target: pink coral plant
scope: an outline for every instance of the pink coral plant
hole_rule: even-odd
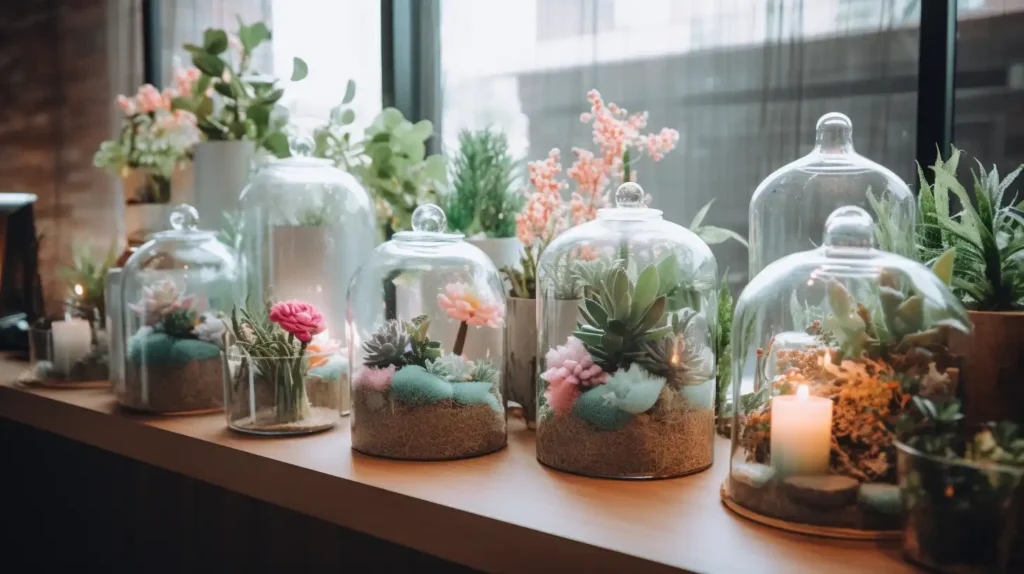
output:
[[[167,315],[175,311],[186,309],[193,309],[195,305],[195,296],[191,295],[182,297],[181,291],[171,279],[165,279],[151,284],[143,289],[143,297],[140,302],[133,304],[128,304],[129,309],[142,316],[145,324],[152,326],[159,322]]]
[[[312,340],[313,336],[322,333],[326,327],[324,317],[312,304],[294,300],[275,303],[271,308],[269,314],[269,319],[277,324],[303,344],[303,351],[306,344]]]
[[[607,382],[608,376],[595,362],[580,340],[570,336],[566,344],[549,350],[545,357],[548,368],[540,377],[548,383],[545,393],[546,400],[557,415],[565,414],[571,410],[576,400],[584,390]]]

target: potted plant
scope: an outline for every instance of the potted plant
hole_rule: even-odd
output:
[[[1021,512],[1020,486],[1024,471],[1024,437],[1019,426],[1011,422],[989,423],[976,426],[965,426],[959,400],[933,401],[923,397],[913,397],[911,409],[900,422],[898,449],[898,477],[903,513],[903,549],[906,559],[934,571],[956,573],[1018,572],[1022,569],[1019,520]]]
[[[197,145],[194,152],[196,201],[198,210],[209,219],[215,216],[218,221],[234,207],[247,179],[252,161],[259,149],[279,158],[291,155],[285,128],[288,122],[287,110],[278,103],[285,91],[276,77],[258,73],[252,66],[253,53],[258,47],[271,40],[271,32],[262,21],[246,26],[240,19],[237,36],[229,36],[223,29],[208,29],[204,31],[202,45],[185,44],[184,48],[191,53],[193,65],[201,72],[190,93],[181,93],[171,101],[172,109],[192,112],[205,140]],[[293,60],[292,82],[303,80],[308,73],[307,64],[296,56]]]
[[[987,171],[979,162],[977,171],[972,170],[973,195],[956,178],[962,151],[955,148],[947,160],[938,159],[931,168],[935,182],[930,185],[919,166],[920,191],[918,198],[917,246],[920,260],[927,263],[934,260],[945,250],[955,246],[956,252],[951,288],[968,309],[975,328],[974,336],[966,344],[962,391],[965,416],[969,422],[976,423],[988,420],[1024,420],[1024,267],[1024,205],[1006,195],[1010,186],[1021,172],[1021,167],[1001,179],[997,168]],[[887,229],[886,205],[875,202],[879,223],[876,234],[883,248],[891,248],[900,236],[898,230]]]
[[[171,108],[171,101],[180,95],[190,93],[200,73],[195,69],[183,69],[175,65],[175,85],[161,92],[149,84],[142,85],[133,97],[118,95],[117,103],[122,113],[121,128],[116,138],[102,142],[92,161],[95,166],[109,169],[120,176],[126,202],[125,215],[125,233],[130,243],[142,243],[150,233],[165,228],[172,196],[172,181],[191,159],[191,150],[200,138],[195,115],[188,111]]]
[[[446,198],[446,211],[449,230],[465,234],[468,242],[478,247],[489,256],[497,268],[518,266],[524,249],[516,234],[516,217],[526,201],[513,187],[515,163],[509,151],[507,136],[499,130],[488,128],[479,131],[463,130],[459,133],[459,151],[452,159],[451,176],[451,191]]]

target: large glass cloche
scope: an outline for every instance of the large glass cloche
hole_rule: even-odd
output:
[[[888,224],[880,228],[882,248],[910,257],[914,255],[915,200],[907,185],[890,170],[858,154],[854,149],[852,123],[846,115],[833,112],[823,116],[817,121],[815,146],[809,154],[775,171],[758,186],[751,200],[749,210],[750,243],[749,276],[753,278],[770,263],[784,256],[817,247],[827,218],[838,207],[849,205],[861,206]]]
[[[216,238],[215,232],[197,229],[198,215],[192,206],[183,205],[175,208],[170,217],[171,230],[157,233],[128,259],[123,268],[122,298],[124,366],[123,375],[116,380],[115,394],[120,404],[133,409],[169,414],[181,414],[218,411],[222,408],[223,388],[222,350],[226,325],[225,320],[237,297],[237,275],[233,253]]]
[[[642,187],[630,181],[617,188],[614,207],[599,210],[597,219],[564,232],[543,251],[538,266],[539,318],[537,456],[540,462],[556,469],[586,475],[619,478],[649,478],[677,476],[700,471],[712,465],[713,449],[715,356],[712,336],[716,318],[716,262],[708,246],[691,231],[662,219],[662,212],[645,206]]]
[[[900,510],[896,476],[895,424],[916,395],[938,398],[956,393],[962,354],[972,327],[967,312],[936,273],[915,261],[876,249],[872,217],[859,206],[838,208],[827,220],[820,248],[787,256],[771,264],[752,280],[738,299],[733,326],[733,380],[743,382],[733,387],[732,447],[725,502],[742,514],[798,531],[845,537],[851,531],[889,534],[900,529]]]
[[[487,454],[506,445],[506,420],[501,390],[506,306],[502,282],[494,265],[483,251],[465,242],[460,234],[445,233],[446,215],[434,204],[418,206],[412,217],[413,230],[396,233],[392,240],[380,245],[354,277],[349,290],[349,343],[352,396],[352,448],[367,454],[398,459],[443,460]]]

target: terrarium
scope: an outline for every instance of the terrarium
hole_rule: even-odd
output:
[[[326,328],[320,339],[341,342],[346,340],[346,290],[355,271],[367,258],[378,242],[373,203],[362,185],[351,175],[333,166],[326,160],[303,157],[293,157],[271,162],[256,173],[240,195],[239,260],[247,304],[260,311],[264,302],[300,301],[314,306],[323,316]],[[338,395],[342,412],[348,412],[348,384],[342,384],[344,391]],[[343,362],[348,352],[343,350],[335,355]],[[341,365],[340,372],[347,373],[347,367]]]
[[[907,185],[890,170],[858,154],[853,145],[851,121],[846,115],[833,112],[823,116],[817,121],[815,146],[809,154],[775,171],[757,187],[751,200],[749,210],[750,255],[749,276],[753,278],[770,263],[784,256],[818,247],[827,217],[837,208],[848,205],[859,206],[874,213],[879,223],[879,247],[910,257],[914,255],[915,200]]]
[[[733,327],[733,375],[737,381],[746,370],[754,372],[749,389],[734,385],[730,474],[722,494],[727,505],[744,516],[790,530],[842,537],[873,538],[897,536],[900,525],[900,498],[897,481],[896,423],[917,396],[935,398],[955,395],[963,351],[972,328],[966,311],[946,286],[952,271],[951,252],[938,259],[934,271],[912,260],[876,249],[871,216],[859,206],[837,208],[826,223],[821,247],[779,259],[751,281],[738,300]]]
[[[691,231],[662,219],[662,212],[644,205],[644,191],[636,183],[625,183],[615,193],[615,207],[600,209],[597,219],[563,233],[541,254],[538,270],[539,321],[537,455],[539,462],[562,471],[611,478],[655,478],[680,476],[709,468],[713,458],[715,363],[713,336],[717,307],[716,262],[708,246]]]
[[[506,309],[503,287],[495,266],[481,250],[463,241],[462,235],[445,233],[445,214],[434,204],[418,206],[412,217],[413,230],[396,233],[391,240],[378,247],[353,280],[349,290],[349,368],[352,392],[352,445],[355,450],[377,456],[400,459],[441,460],[481,455],[501,449],[506,443],[506,422],[501,389],[504,321]]]
[[[176,207],[170,217],[171,229],[157,234],[133,254],[124,265],[122,284],[124,355],[124,372],[115,383],[115,394],[120,405],[139,410],[169,414],[185,414],[218,411],[222,408],[223,394],[222,350],[226,325],[225,320],[236,298],[237,276],[233,253],[216,238],[215,232],[198,230],[198,214],[190,205]]]

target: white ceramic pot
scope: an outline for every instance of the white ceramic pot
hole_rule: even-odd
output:
[[[154,233],[170,228],[169,217],[173,207],[170,203],[135,203],[125,205],[125,233],[128,243],[132,245],[138,245],[145,242]]]
[[[495,266],[499,271],[504,267],[515,269],[521,269],[521,258],[524,254],[523,244],[515,237],[508,238],[491,238],[467,239],[467,242],[479,248],[491,259]]]
[[[255,143],[251,141],[211,141],[198,143],[193,153],[194,193],[194,205],[198,211],[204,228],[216,230],[222,228],[225,212],[237,211],[239,196],[248,179],[255,152]]]
[[[506,406],[511,402],[521,407],[528,428],[535,429],[536,424],[537,398],[536,372],[538,343],[536,315],[536,300],[511,297],[507,299],[508,310],[506,320],[506,340],[503,381]]]

